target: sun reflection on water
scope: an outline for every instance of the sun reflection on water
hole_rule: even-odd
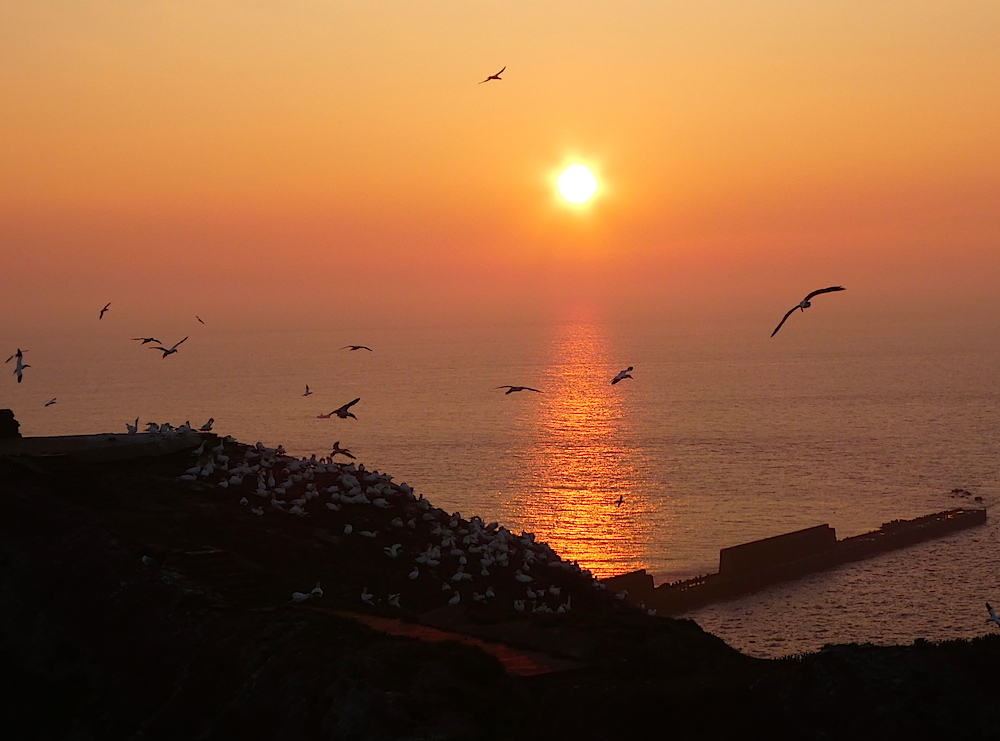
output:
[[[533,429],[531,448],[514,454],[519,461],[508,489],[515,494],[507,503],[507,518],[547,542],[566,559],[577,560],[599,577],[648,566],[644,553],[650,540],[648,503],[639,486],[648,469],[640,448],[629,444],[631,427],[626,407],[627,388],[611,386],[608,369],[613,367],[603,327],[587,323],[560,324],[541,387],[543,391],[525,411],[525,420]],[[618,508],[615,503],[620,495],[626,504]]]

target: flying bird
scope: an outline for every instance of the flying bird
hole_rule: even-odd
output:
[[[341,348],[342,349],[350,349],[350,351],[355,351],[361,349],[367,350],[371,352],[372,351],[370,347],[359,345],[349,345]]]
[[[16,365],[13,372],[17,377],[17,382],[21,383],[23,379],[23,370],[31,366],[27,364],[23,364],[21,352],[19,348],[17,355],[11,357],[16,357]]]
[[[302,394],[303,396],[307,396],[312,394],[313,393],[310,389],[308,383],[305,387],[305,393]]]
[[[162,345],[162,341],[152,337],[148,337],[146,338],[132,338],[132,340],[137,341],[141,341],[141,344],[144,345],[153,342]]]
[[[50,400],[43,405],[46,407],[50,406],[56,403],[56,399],[55,397]]]
[[[206,323],[200,318],[201,317],[196,315],[196,318],[198,322],[204,325]]]
[[[526,390],[533,391],[539,393],[543,393],[539,390],[534,388],[522,386],[517,386],[506,385],[495,387],[499,389],[504,388],[508,389],[505,393],[506,396],[512,393]]]
[[[328,418],[333,415],[343,419],[350,417],[357,419],[355,415],[349,411],[350,407],[356,404],[360,401],[360,396],[352,401],[345,404],[327,415],[320,415],[320,418]]]
[[[796,309],[803,311],[811,306],[810,299],[820,294],[846,290],[845,288],[839,286],[835,286],[817,290],[810,293],[797,305],[787,312],[772,333],[771,336],[772,338]]]
[[[138,430],[138,424],[139,420],[137,417],[134,424],[130,424],[126,422],[127,432],[128,435],[133,435],[137,434]]]
[[[986,621],[995,623],[1000,628],[1000,618],[990,604],[986,602],[986,606],[989,612],[990,617]]]
[[[506,67],[504,66],[501,70],[494,74],[489,76],[485,79],[476,84],[482,84],[491,80],[501,80],[503,79],[499,76],[505,71]]]
[[[168,355],[176,353],[178,346],[188,339],[187,336],[180,341],[176,343],[170,348],[166,348],[161,346],[148,348],[149,349],[159,350],[163,352],[162,358],[166,358]]]
[[[108,311],[110,306],[110,302],[109,302],[100,310],[99,319],[102,319],[104,314]]]
[[[611,385],[614,385],[623,380],[627,378],[633,378],[629,373],[633,370],[633,366],[629,366],[628,368],[619,372],[611,381]]]
[[[624,499],[623,495],[619,495],[618,499],[614,502],[616,507],[620,507],[624,504]]]
[[[336,441],[333,445],[333,449],[330,455],[331,458],[338,454],[342,454],[352,459],[357,459],[348,449],[339,447],[339,441]]]
[[[23,357],[23,352],[19,347],[16,352],[16,353],[7,358],[5,362],[9,363],[12,359],[16,358],[20,361]]]

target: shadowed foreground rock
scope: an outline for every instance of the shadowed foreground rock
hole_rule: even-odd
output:
[[[190,464],[183,453],[152,460],[50,472],[30,461],[0,460],[0,707],[4,737],[19,739],[384,739],[539,738],[614,739],[629,737],[714,738],[758,732],[788,738],[1000,738],[1000,696],[995,679],[1000,660],[1000,635],[970,641],[897,647],[841,646],[793,659],[769,662],[744,657],[689,621],[653,618],[600,599],[564,615],[508,616],[498,611],[430,611],[453,622],[452,629],[497,637],[512,645],[544,649],[586,665],[578,671],[523,678],[510,676],[491,655],[457,643],[426,643],[374,631],[327,608],[359,610],[354,578],[385,592],[395,585],[377,582],[389,561],[362,539],[334,540],[310,518],[273,519],[265,527],[211,492],[178,485],[175,477]],[[178,550],[221,546],[255,575],[264,598],[229,600],[171,554]],[[327,594],[322,601],[289,604],[291,590],[311,587],[319,571]],[[420,620],[423,613],[403,613],[403,619]],[[338,582],[351,583],[339,598]]]

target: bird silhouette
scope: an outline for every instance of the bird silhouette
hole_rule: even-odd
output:
[[[499,76],[505,71],[506,67],[504,66],[501,70],[494,74],[489,76],[485,79],[476,84],[482,84],[491,80],[497,80],[499,81],[503,79]]]
[[[627,378],[631,379],[633,377],[629,373],[633,370],[633,366],[629,366],[628,368],[619,372],[611,381],[611,385],[614,385]]]
[[[328,415],[319,415],[323,418],[328,418],[333,415],[343,419],[350,417],[357,419],[355,415],[348,410],[360,401],[360,397],[359,397],[334,410]]]
[[[810,299],[820,294],[846,290],[844,287],[837,286],[816,290],[810,293],[797,305],[787,312],[774,330],[771,335],[772,338],[796,309],[803,311],[811,306]]]
[[[526,390],[533,391],[539,393],[543,393],[539,390],[534,388],[523,386],[519,386],[506,385],[495,387],[499,389],[504,388],[508,389],[505,393],[506,396],[512,393]]]
[[[165,359],[168,355],[178,352],[177,348],[181,344],[188,339],[187,335],[186,337],[179,341],[169,348],[166,348],[162,346],[147,348],[162,351],[163,353],[162,357]]]

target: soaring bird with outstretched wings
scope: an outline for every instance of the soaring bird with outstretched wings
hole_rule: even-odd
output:
[[[499,76],[505,71],[506,67],[504,66],[501,70],[494,74],[489,76],[485,79],[476,84],[482,84],[491,80],[497,80],[499,81],[503,79]]]
[[[505,396],[515,392],[526,391],[524,390],[533,391],[539,393],[543,393],[539,390],[534,388],[523,386],[519,386],[506,385],[495,387],[499,389],[504,388],[509,389],[505,392]]]
[[[797,310],[803,311],[811,306],[810,299],[820,294],[845,290],[845,288],[837,286],[816,290],[808,294],[802,301],[787,312],[772,333],[771,338],[775,335],[789,317]]]

